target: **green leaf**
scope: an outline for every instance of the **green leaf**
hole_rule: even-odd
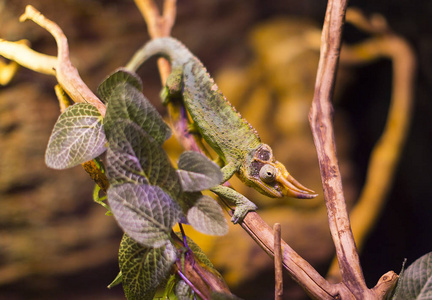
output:
[[[123,68],[120,68],[112,74],[107,77],[99,86],[97,90],[98,94],[99,94],[101,99],[106,103],[113,91],[119,84],[126,83],[134,87],[138,90],[142,91],[142,82],[140,78],[134,73],[127,70]]]
[[[203,264],[208,267],[214,269],[214,267],[210,260],[209,260],[207,256],[203,251],[190,237],[186,236],[186,241],[190,250],[194,253],[195,257]],[[175,232],[175,233],[179,238],[183,240],[183,238],[181,232]],[[215,269],[214,271],[218,273]]]
[[[228,231],[228,225],[226,219],[220,206],[214,199],[208,196],[204,195],[200,195],[192,207],[188,210],[187,215],[187,220],[191,226],[195,229],[201,232],[206,234],[220,236],[225,235]]]
[[[183,191],[188,192],[196,192],[209,189],[221,183],[223,179],[223,175],[219,167],[205,156],[197,152],[191,151],[186,151],[181,154],[178,163],[178,172],[182,186]]]
[[[112,287],[119,285],[117,284],[121,284],[123,280],[123,276],[121,271],[120,271],[115,278],[107,287],[109,289],[114,288]]]
[[[195,299],[195,294],[191,287],[183,280],[179,280],[176,285],[175,288],[174,292],[178,300],[191,300]]]
[[[141,245],[125,234],[121,242],[119,252],[119,264],[123,279],[123,286],[127,300],[152,300],[159,285],[164,282],[169,275],[170,270],[177,257],[175,248],[172,243],[168,243],[162,247],[158,248],[148,248]]]
[[[103,119],[97,108],[90,104],[86,103],[78,103],[67,108],[60,116],[55,125],[49,141],[45,156],[45,161],[48,166],[55,169],[63,169],[75,166],[90,160],[102,154],[105,150],[106,139],[102,124]]]
[[[104,121],[104,128],[108,138],[112,129],[119,120],[129,120],[140,127],[158,143],[161,144],[171,135],[171,130],[151,103],[146,99],[142,93],[133,86],[126,82],[120,82],[110,92],[108,98],[107,112]]]
[[[106,167],[107,176],[111,186],[113,185],[125,183],[148,184],[148,180],[138,157],[138,155],[144,155],[141,150],[142,144],[145,149],[146,142],[149,138],[145,132],[133,123],[125,125],[126,121],[124,122],[119,122],[109,137],[109,146],[107,151],[106,160],[107,160]],[[131,127],[128,129],[122,129],[126,127]],[[145,156],[142,159],[144,163]]]
[[[169,240],[171,229],[180,219],[182,212],[178,204],[172,200],[170,196],[163,191],[160,187],[149,185],[138,185],[126,183],[121,185],[110,187],[108,191],[108,199],[112,213],[122,229],[127,234],[136,241],[147,247],[160,247],[166,244]]]
[[[142,129],[135,124],[128,120],[117,121],[109,137],[109,148],[107,152],[107,175],[112,185],[128,182],[139,184],[147,184],[161,186],[172,198],[176,199],[181,191],[179,179],[165,152],[158,143],[154,140]]]
[[[420,300],[432,299],[432,252],[431,252],[423,256],[418,259],[407,268],[403,273],[402,277],[399,279],[398,288],[394,297],[394,299],[415,299]]]

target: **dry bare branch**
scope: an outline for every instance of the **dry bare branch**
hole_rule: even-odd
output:
[[[275,300],[282,300],[283,296],[283,283],[282,264],[282,260],[281,235],[281,227],[280,223],[276,223],[273,227],[274,235],[274,255],[275,277]]]
[[[48,31],[55,38],[58,49],[57,61],[55,65],[49,65],[49,68],[54,69],[56,78],[62,87],[74,102],[88,102],[95,106],[104,117],[106,110],[105,105],[100,101],[81,79],[76,68],[71,63],[69,57],[69,49],[67,39],[59,26],[55,23],[45,17],[37,10],[33,6],[29,5],[26,8],[25,13],[20,18],[21,22],[28,20],[31,20]],[[54,62],[50,59],[51,64]]]
[[[351,46],[344,46],[341,57],[345,63],[364,64],[380,58],[390,58],[393,63],[393,74],[392,93],[388,115],[385,127],[382,135],[374,147],[370,158],[365,185],[356,204],[350,214],[351,225],[357,247],[361,249],[367,236],[374,226],[383,208],[392,183],[396,167],[400,159],[401,153],[406,139],[412,111],[414,78],[416,63],[413,51],[406,41],[392,33],[389,28],[383,26],[384,21],[377,21],[373,22],[367,19],[357,10],[351,10],[350,21],[360,28],[377,35],[364,42]],[[334,259],[327,276],[331,281],[341,279],[337,263]],[[384,19],[375,15],[375,21]]]

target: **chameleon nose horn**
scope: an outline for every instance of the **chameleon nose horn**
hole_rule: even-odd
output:
[[[285,174],[277,177],[276,179],[280,184],[283,187],[282,190],[283,195],[296,198],[303,199],[310,199],[315,197],[318,195],[314,191],[309,189],[305,187],[296,180],[289,174],[285,173]]]

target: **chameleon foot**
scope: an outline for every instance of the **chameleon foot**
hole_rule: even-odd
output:
[[[255,204],[249,201],[249,203],[241,204],[236,207],[232,216],[231,221],[235,224],[242,221],[249,211],[256,211],[257,207]]]

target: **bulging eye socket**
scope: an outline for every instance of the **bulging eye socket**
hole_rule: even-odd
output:
[[[259,173],[259,176],[262,181],[266,183],[271,183],[275,181],[277,171],[275,167],[271,165],[265,164],[261,169]]]

